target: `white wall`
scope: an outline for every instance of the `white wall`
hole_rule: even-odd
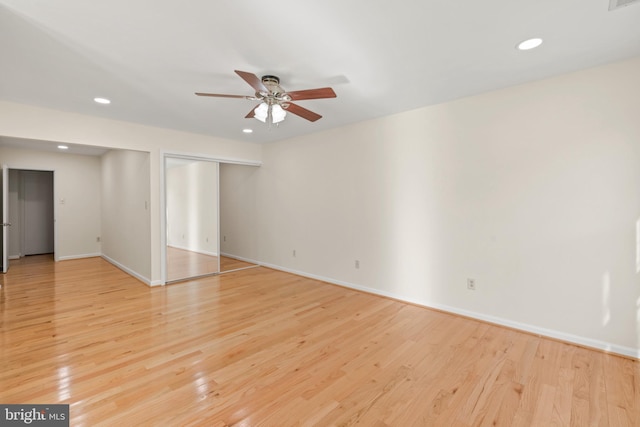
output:
[[[259,176],[259,260],[271,265],[422,304],[437,307],[640,357],[640,121],[637,113],[640,109],[640,58],[622,62],[282,142],[265,145]],[[466,289],[466,278],[476,279],[477,291]]]
[[[102,255],[115,264],[147,283],[151,282],[151,253],[149,249],[151,245],[151,216],[149,204],[150,194],[150,153],[127,150],[111,150],[102,156]]]
[[[258,198],[257,189],[258,167],[232,164],[220,164],[220,216],[221,252],[226,255],[247,260],[258,260],[258,219],[257,202]]]
[[[167,201],[167,244],[179,248],[214,256],[218,256],[218,166],[217,162],[201,161],[188,161],[188,163],[168,168],[166,175],[167,189],[166,193]]]
[[[0,161],[8,165],[9,169],[29,169],[54,171],[55,222],[55,229],[57,244],[55,251],[56,258],[61,259],[90,256],[97,256],[101,253],[100,243],[96,242],[96,237],[100,235],[100,227],[101,205],[100,198],[101,166],[99,157],[53,153],[0,146]],[[12,255],[16,249],[13,241],[9,241]],[[14,240],[16,236],[10,233],[10,240]],[[13,200],[18,197],[14,194]]]

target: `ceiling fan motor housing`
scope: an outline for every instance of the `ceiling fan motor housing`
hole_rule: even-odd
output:
[[[270,84],[274,84],[278,85],[280,82],[280,81],[279,77],[271,75],[265,75],[263,76],[262,76],[261,80],[265,85]]]
[[[279,86],[280,81],[279,77],[272,75],[263,75],[261,80],[265,87],[269,90],[270,94],[276,98],[278,98],[285,92],[284,89]]]

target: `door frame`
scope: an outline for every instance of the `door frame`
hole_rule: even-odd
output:
[[[6,273],[9,267],[8,244],[8,237],[9,231],[8,227],[12,224],[8,223],[9,217],[8,195],[9,191],[9,168],[5,163],[0,166],[2,176],[0,181],[2,187],[1,191],[2,195],[2,199],[0,200],[1,206],[0,220],[1,226],[0,234],[1,232],[2,258],[1,262],[2,266],[1,273]]]
[[[9,171],[13,170],[18,171],[31,171],[52,172],[53,198],[53,229],[54,251],[54,261],[59,261],[58,252],[59,254],[58,229],[57,223],[58,211],[58,207],[56,193],[56,173],[55,169],[45,169],[26,166],[22,167],[18,166],[13,166],[6,164],[2,164],[2,169],[3,177],[6,177],[6,183],[3,178],[3,185],[8,191],[9,189],[10,181],[10,176]],[[3,257],[7,257],[7,269],[9,262],[9,240],[8,227],[4,227],[2,238],[3,242],[0,242],[3,246]],[[5,194],[3,191],[2,210],[7,209],[7,220],[8,222],[9,210],[9,191]],[[24,234],[20,236],[20,245],[22,249],[24,245]],[[21,224],[21,228],[24,227],[24,219],[20,218]],[[4,261],[2,268],[4,271]],[[21,253],[20,255],[25,255]]]

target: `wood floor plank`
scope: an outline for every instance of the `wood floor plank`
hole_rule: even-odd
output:
[[[69,403],[72,426],[358,426],[638,426],[640,375],[639,362],[476,321],[260,267],[151,289],[98,257],[54,263],[50,257],[28,257],[13,263],[9,273],[0,277],[0,403]]]
[[[550,425],[555,426],[569,426],[571,421],[572,394],[574,375],[573,371],[570,368],[564,367],[560,370],[558,381],[557,391],[554,399],[554,403],[551,421]]]
[[[638,425],[640,421],[637,417],[637,408],[640,404],[634,378],[638,375],[638,364],[630,360],[626,360],[621,363],[618,359],[606,354],[603,358],[604,370],[606,374],[603,379],[604,380],[608,404],[607,410],[610,420],[614,420],[622,425]]]

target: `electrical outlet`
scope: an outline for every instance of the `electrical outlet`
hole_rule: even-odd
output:
[[[96,236],[96,242],[100,242],[101,240],[102,239],[98,236],[97,238]]]
[[[292,256],[295,257],[296,257],[296,250],[294,249],[292,253]]]
[[[223,241],[226,242],[226,236],[223,236]]]
[[[359,260],[355,260],[355,268],[358,269],[359,269],[360,265],[360,264]]]
[[[476,290],[476,286],[475,279],[468,278],[467,281],[467,288],[470,290]]]

